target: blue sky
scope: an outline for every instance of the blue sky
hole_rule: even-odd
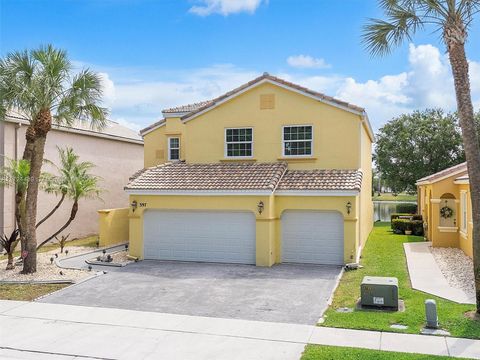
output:
[[[0,0],[0,55],[48,43],[66,49],[78,67],[87,66],[103,74],[105,85],[105,103],[111,110],[111,118],[137,129],[157,120],[162,108],[215,97],[265,71],[367,108],[376,129],[391,117],[417,108],[441,106],[449,110],[455,106],[448,63],[438,35],[426,31],[385,58],[372,58],[362,47],[360,37],[361,28],[367,18],[381,16],[374,0],[347,0],[337,1],[315,0],[118,0]],[[480,107],[480,35],[477,24],[471,34],[467,50],[471,61],[474,102]]]

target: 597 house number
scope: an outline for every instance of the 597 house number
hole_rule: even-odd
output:
[[[140,202],[139,205],[139,207],[147,207],[147,203],[145,202]]]

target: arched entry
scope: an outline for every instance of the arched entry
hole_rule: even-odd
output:
[[[450,193],[445,193],[440,197],[439,214],[439,227],[457,227],[456,212],[456,199],[454,195]]]

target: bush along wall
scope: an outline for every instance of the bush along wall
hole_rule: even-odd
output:
[[[402,204],[397,204],[396,208],[396,212],[399,213],[412,214],[416,214],[417,212],[417,204],[413,203],[400,203]]]
[[[391,227],[394,233],[399,234],[405,234],[405,230],[411,230],[413,235],[421,236],[424,234],[423,221],[418,219],[413,219],[397,218],[392,220]]]

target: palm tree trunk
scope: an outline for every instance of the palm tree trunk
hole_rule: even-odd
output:
[[[12,270],[14,269],[13,252],[13,248],[11,252],[10,250],[8,253],[8,260],[6,268],[6,270]]]
[[[49,242],[53,239],[68,227],[75,218],[78,211],[78,200],[75,200],[72,206],[70,216],[66,223],[53,234],[43,241],[38,245],[37,250]]]
[[[37,204],[39,185],[39,181],[44,158],[44,153],[47,133],[51,130],[51,114],[49,109],[43,109],[39,114],[34,121],[35,139],[31,154],[30,167],[30,175],[28,183],[26,198],[26,207],[25,218],[26,222],[25,235],[25,248],[26,256],[23,265],[23,273],[27,274],[36,272],[37,259],[36,254],[37,247],[36,230]]]
[[[477,313],[480,313],[480,150],[474,118],[474,114],[471,96],[469,77],[469,67],[465,52],[464,43],[452,40],[450,41],[446,40],[454,80],[458,111],[468,168],[472,209],[473,231],[473,258],[476,294]]]
[[[65,198],[66,194],[62,193],[62,195],[59,201],[51,211],[41,220],[36,224],[36,229],[56,212],[63,202]]]

